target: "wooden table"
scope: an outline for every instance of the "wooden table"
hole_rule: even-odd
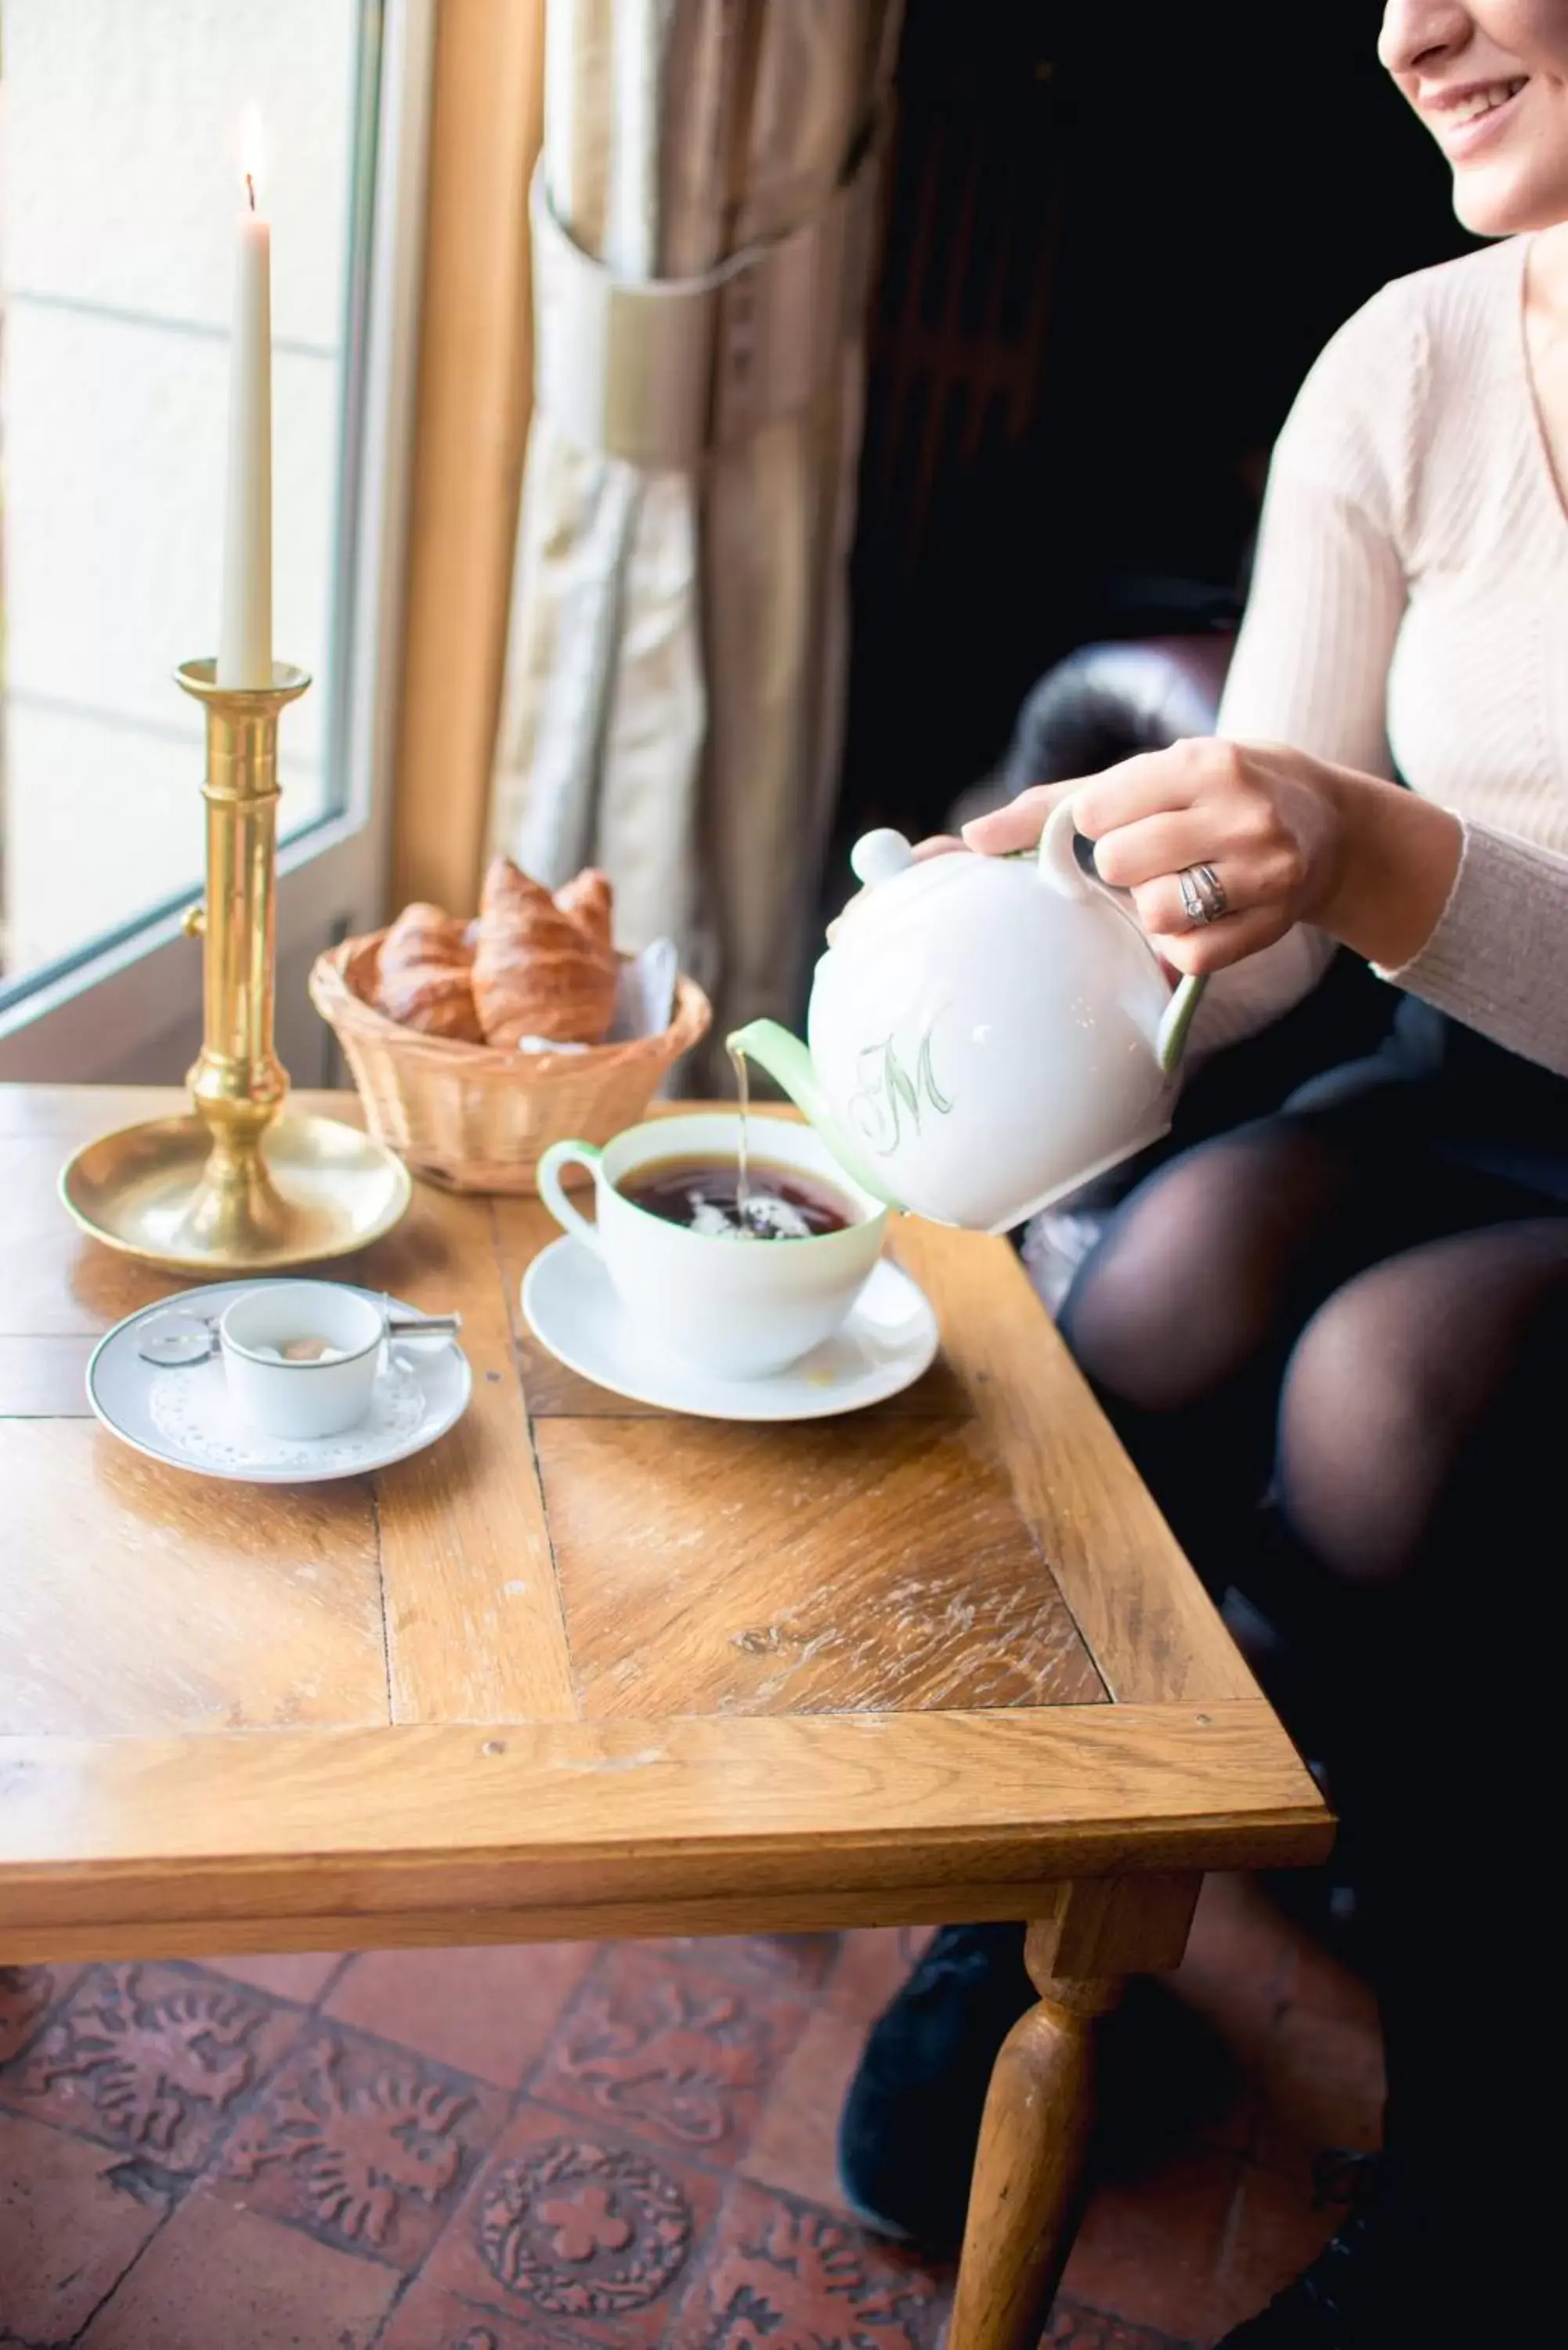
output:
[[[1091,2025],[1127,1973],[1177,1963],[1204,1870],[1314,1861],[1332,1835],[1319,1796],[1002,1243],[900,1220],[891,1245],[937,1305],[945,1348],[934,1371],[896,1403],[835,1423],[754,1429],[684,1420],[628,1405],[559,1370],[524,1335],[517,1298],[522,1271],[555,1229],[537,1203],[452,1198],[421,1186],[402,1230],[344,1272],[429,1307],[459,1307],[476,1381],[471,1411],[441,1445],[371,1480],[296,1489],[237,1487],[185,1477],[121,1448],[88,1416],[82,1374],[96,1334],[176,1284],[78,1237],[54,1196],[60,1160],[90,1134],[171,1107],[168,1095],[104,1089],[0,1088],[0,1959],[11,1961],[1029,1918],[1028,1962],[1042,1996],[999,2060],[981,2146],[951,2334],[959,2347],[1033,2342],[1061,2258],[1087,2117]]]

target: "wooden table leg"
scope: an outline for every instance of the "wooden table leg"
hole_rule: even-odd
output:
[[[1127,1973],[1167,1970],[1180,1962],[1200,1878],[1150,1876],[1113,1880],[1085,1880],[1054,1888],[1050,1914],[1029,1927],[1025,1957],[1040,2002],[1017,2022],[996,2060],[982,2122],[947,2350],[1035,2350],[1070,2244],[1093,2111],[1094,2021],[1116,2002]]]

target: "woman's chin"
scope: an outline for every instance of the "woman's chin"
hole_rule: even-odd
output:
[[[1500,237],[1543,230],[1568,219],[1568,179],[1544,183],[1540,175],[1510,167],[1500,158],[1495,163],[1457,168],[1453,175],[1453,210],[1461,225],[1476,235]]]

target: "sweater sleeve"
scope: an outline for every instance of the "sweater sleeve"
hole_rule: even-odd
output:
[[[1338,331],[1308,375],[1274,447],[1251,592],[1222,702],[1217,731],[1229,740],[1288,743],[1332,762],[1386,777],[1392,775],[1385,717],[1388,673],[1407,596],[1399,543],[1407,493],[1407,423],[1421,356],[1409,313],[1397,286],[1386,288]],[[1211,977],[1194,1024],[1194,1048],[1200,1055],[1257,1033],[1311,991],[1333,958],[1333,941],[1300,925],[1274,945]]]
[[[1460,868],[1434,932],[1417,956],[1400,968],[1378,969],[1379,974],[1515,1053],[1568,1076],[1568,859],[1476,821],[1466,821]]]

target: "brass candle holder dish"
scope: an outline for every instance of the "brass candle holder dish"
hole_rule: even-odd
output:
[[[206,720],[206,892],[191,927],[203,935],[203,1045],[189,1078],[194,1114],[140,1125],[100,1138],[74,1156],[60,1177],[63,1201],[80,1227],[112,1248],[182,1272],[262,1274],[345,1254],[380,1237],[400,1221],[412,1195],[410,1175],[399,1158],[356,1128],[322,1117],[281,1115],[290,1082],[274,1049],[278,714],[311,682],[306,671],[275,662],[270,687],[239,690],[218,686],[212,660],[184,663],[175,673],[178,685],[203,704]]]

